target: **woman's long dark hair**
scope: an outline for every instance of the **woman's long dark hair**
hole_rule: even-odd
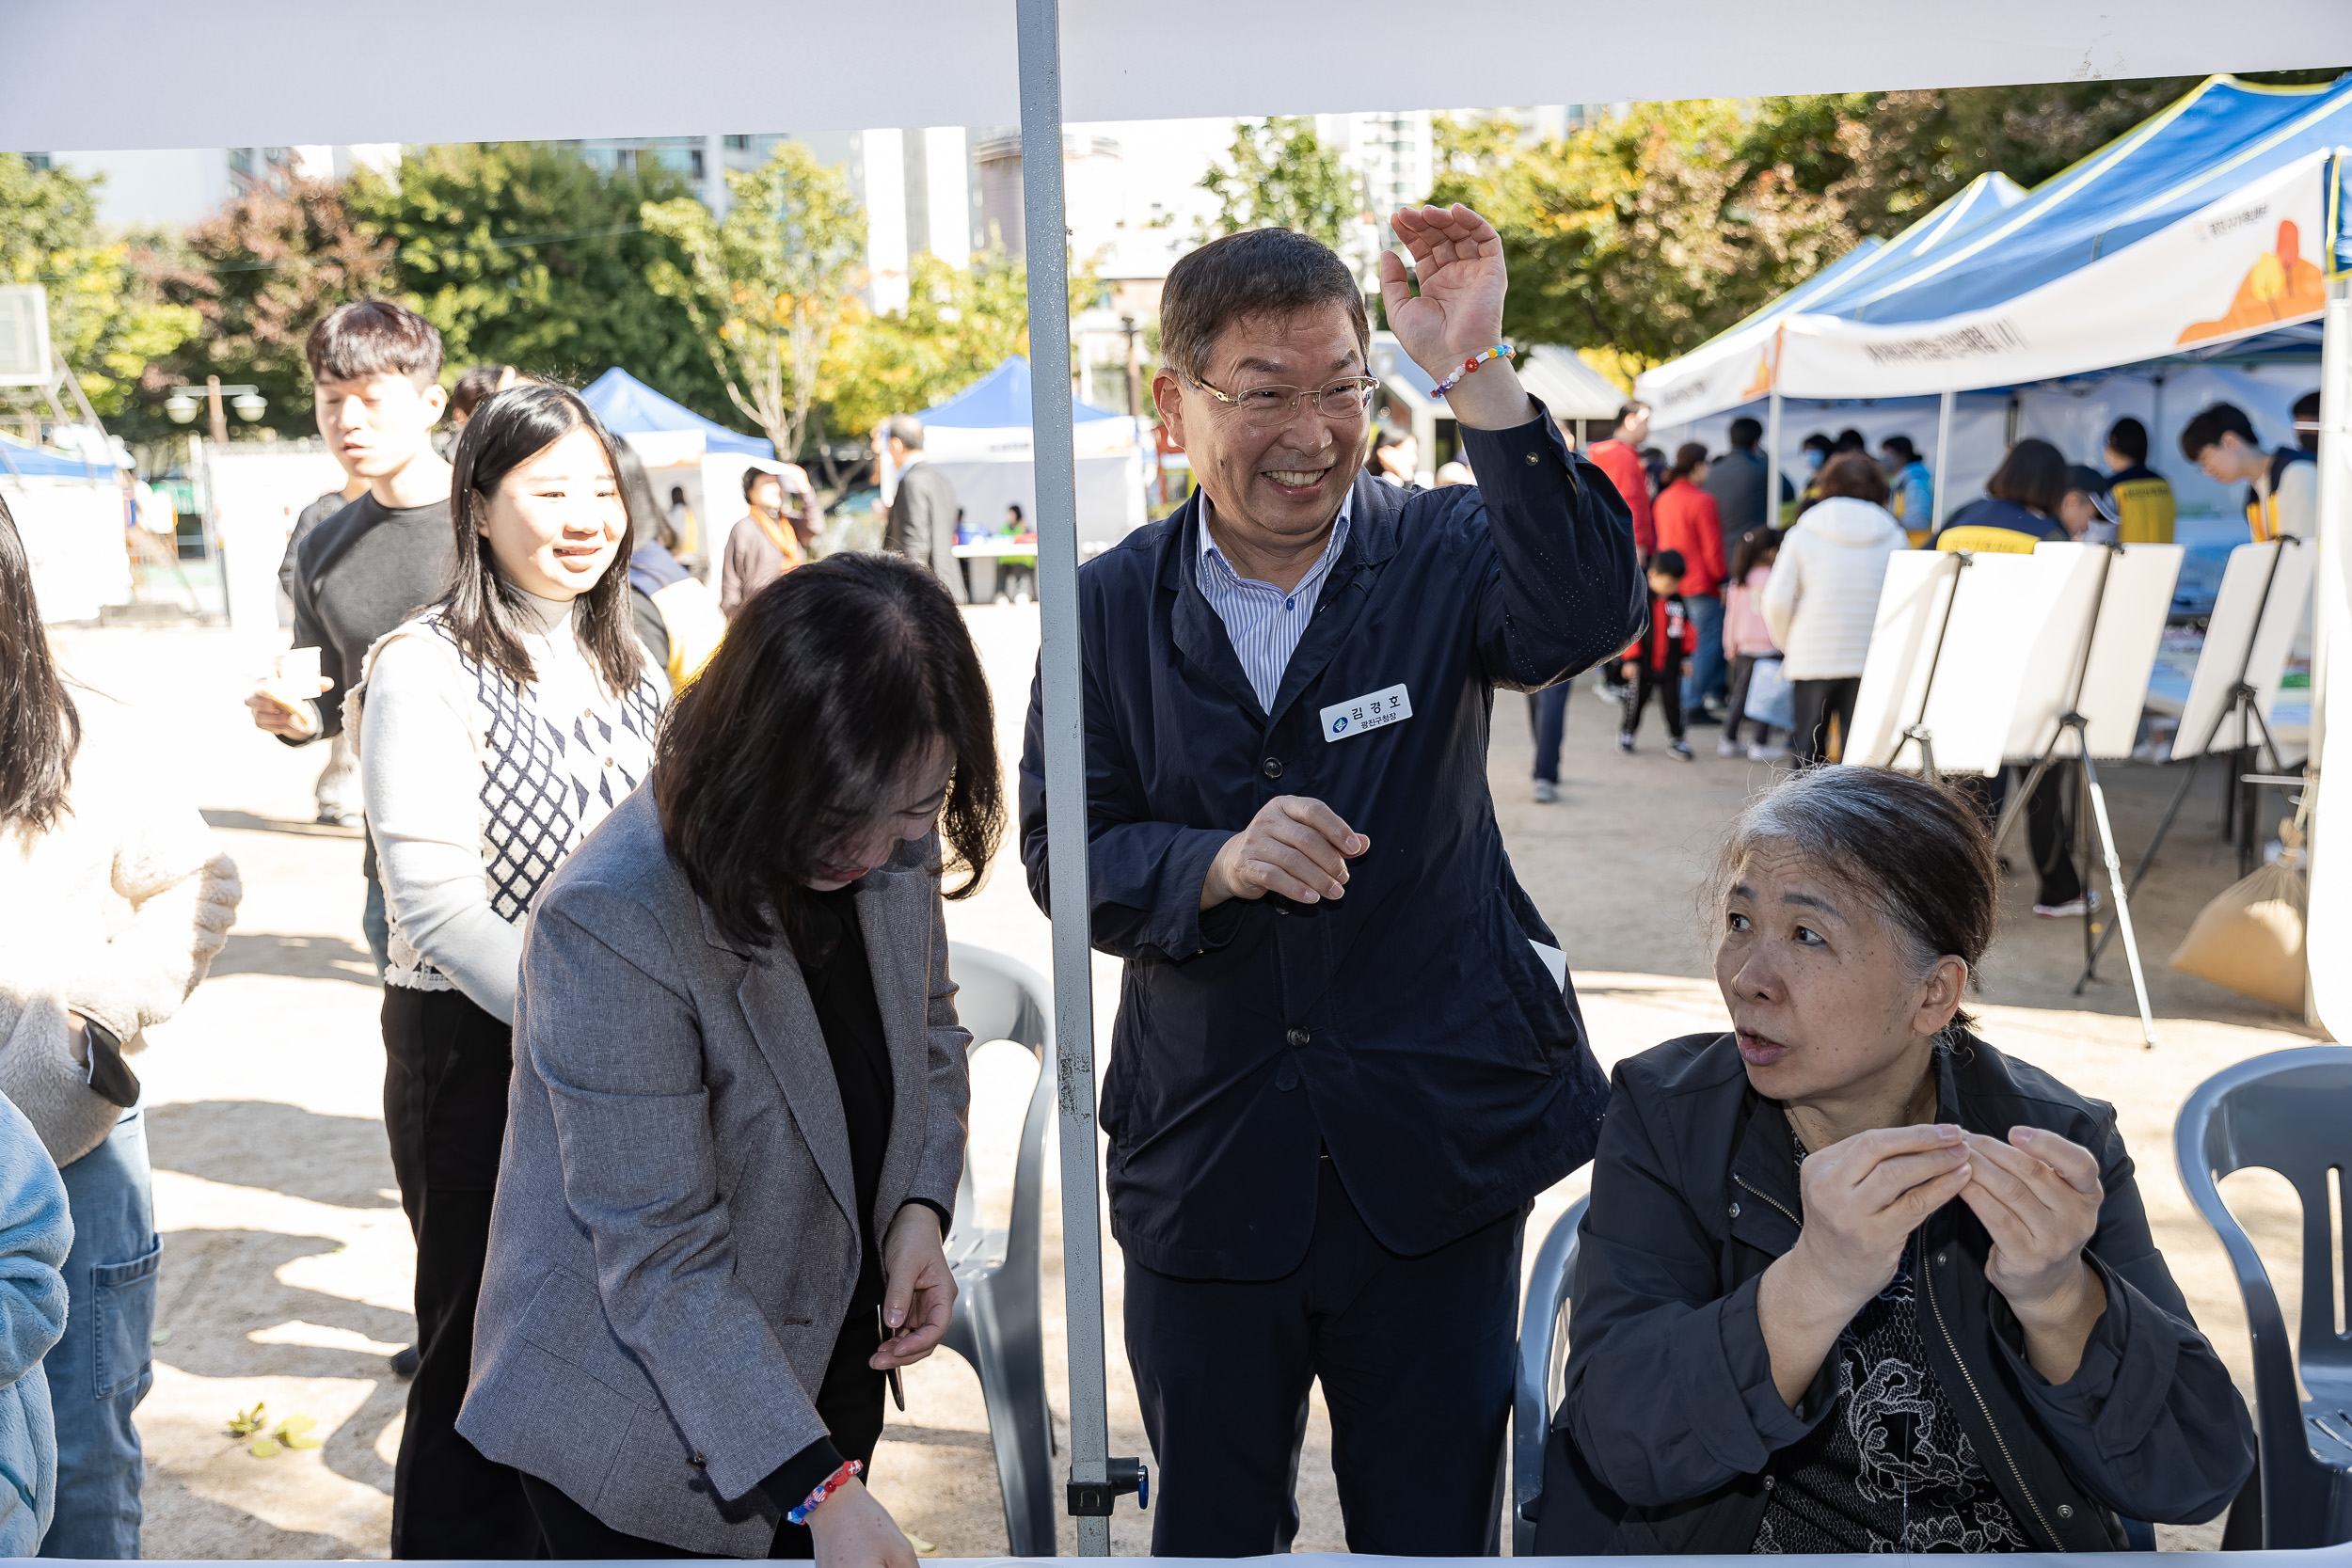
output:
[[[34,593],[28,554],[4,499],[0,499],[0,827],[21,822],[39,832],[48,832],[67,806],[72,765],[82,737],[81,720],[53,659]]]
[[[614,440],[579,394],[566,388],[535,383],[517,386],[486,399],[471,416],[457,444],[451,504],[454,546],[451,579],[437,602],[443,621],[466,657],[493,667],[521,686],[536,676],[518,629],[520,590],[499,576],[484,528],[489,499],[512,471],[576,429],[592,433],[619,480]],[[640,678],[644,656],[632,618],[628,579],[628,531],[625,531],[613,560],[593,587],[584,593],[573,626],[582,648],[615,696],[628,691]],[[630,498],[621,489],[625,511]]]
[[[948,899],[966,897],[980,886],[1003,832],[1005,816],[992,703],[980,662],[959,610],[929,571],[895,558],[850,553],[795,568],[742,605],[710,662],[669,708],[658,745],[652,783],[668,848],[726,937],[748,947],[797,934],[814,870],[839,839],[885,805],[930,747],[944,740],[954,757],[942,819],[942,870],[963,873]]]
[[[2027,437],[2013,445],[1985,485],[1986,494],[1995,499],[2009,500],[2048,516],[2055,516],[2061,507],[2067,488],[2066,460],[2054,445],[2042,439]]]

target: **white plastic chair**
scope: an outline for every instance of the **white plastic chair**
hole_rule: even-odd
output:
[[[1057,1536],[1052,1464],[1055,1447],[1047,1403],[1042,1353],[1041,1245],[1043,1138],[1054,1111],[1055,1065],[1050,989],[1034,970],[992,950],[951,942],[949,959],[959,1020],[972,1034],[973,1049],[1000,1038],[1025,1047],[1038,1056],[1039,1071],[1020,1132],[1008,1228],[982,1228],[970,1152],[963,1164],[947,1253],[961,1293],[943,1345],[965,1358],[980,1378],[999,1477],[1010,1556],[1055,1556]]]

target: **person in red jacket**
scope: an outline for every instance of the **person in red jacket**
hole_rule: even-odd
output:
[[[1624,404],[1609,436],[1592,443],[1586,455],[1612,479],[1631,513],[1637,551],[1645,559],[1659,547],[1654,528],[1651,494],[1640,450],[1649,434],[1650,411],[1645,404],[1631,402]]]
[[[1697,649],[1697,635],[1679,590],[1687,566],[1680,552],[1668,549],[1653,553],[1645,563],[1651,595],[1648,629],[1620,655],[1625,687],[1618,746],[1623,754],[1634,752],[1634,735],[1650,696],[1655,692],[1671,738],[1668,753],[1681,761],[1691,761],[1693,753],[1685,737],[1680,685],[1690,655]]]
[[[1724,687],[1725,666],[1722,649],[1724,605],[1722,593],[1727,575],[1719,506],[1715,497],[1704,488],[1709,470],[1707,447],[1693,441],[1678,448],[1667,482],[1652,503],[1657,549],[1680,553],[1688,566],[1680,591],[1698,641],[1680,690],[1681,706],[1689,723],[1708,724],[1719,721],[1705,712],[1702,701]]]

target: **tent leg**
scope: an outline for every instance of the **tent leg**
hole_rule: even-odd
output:
[[[1947,503],[1950,488],[1947,479],[1951,469],[1951,452],[1957,391],[1947,389],[1942,393],[1939,407],[1936,455],[1931,486],[1931,531],[1940,530],[1947,514]]]
[[[1766,441],[1767,468],[1766,509],[1766,528],[1777,529],[1780,523],[1782,399],[1775,389],[1768,397]]]
[[[1059,71],[1057,0],[1018,0],[1017,24],[1031,353],[1039,581],[1042,632],[1040,663],[1049,825],[1053,977],[1069,1367],[1072,1481],[1102,1489],[1109,1476],[1099,1202],[1093,1002],[1090,980],[1086,768],[1076,572],[1078,566]],[[1082,1514],[1076,1521],[1079,1555],[1109,1556],[1109,1516]]]

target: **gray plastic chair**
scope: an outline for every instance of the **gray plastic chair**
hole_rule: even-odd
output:
[[[2226,1249],[2238,1279],[2251,1335],[2259,1437],[2263,1545],[2271,1549],[2324,1546],[2352,1541],[2352,1337],[2334,1332],[2337,1292],[2330,1226],[2330,1177],[2352,1166],[2352,1047],[2316,1046],[2269,1053],[2233,1065],[2193,1092],[2175,1125],[2176,1156],[2186,1191]],[[2303,1213],[2300,1347],[2289,1343],[2277,1296],[2258,1254],[2218,1193],[2217,1179],[2251,1165],[2274,1170],[2295,1186]],[[2339,1202],[2346,1228],[2352,1228],[2352,1196]],[[2352,1237],[2346,1237],[2347,1274],[2352,1274]]]
[[[1527,1286],[1518,1338],[1512,1423],[1512,1556],[1534,1556],[1536,1522],[1528,1512],[1542,1490],[1546,1446],[1553,1414],[1563,1394],[1567,1342],[1566,1326],[1578,1251],[1578,1236],[1589,1199],[1581,1196],[1554,1222],[1540,1246]]]
[[[1000,954],[963,943],[950,943],[949,962],[959,1020],[972,1034],[974,1048],[1003,1038],[1036,1053],[1040,1069],[1020,1133],[1008,1229],[982,1229],[971,1158],[966,1153],[947,1253],[961,1293],[944,1346],[965,1358],[980,1378],[997,1466],[1010,1556],[1041,1558],[1057,1552],[1053,1461],[1055,1447],[1046,1398],[1041,1320],[1041,1229],[1044,1131],[1053,1117],[1055,1073],[1050,989],[1035,971]]]

